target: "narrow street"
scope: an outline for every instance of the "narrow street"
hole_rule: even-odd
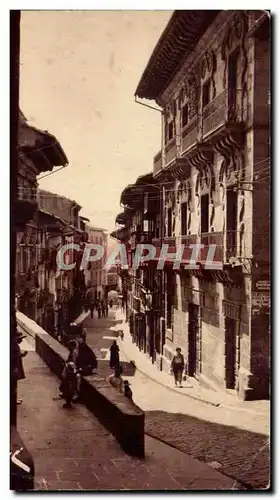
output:
[[[148,436],[145,439],[146,458],[141,460],[130,456],[125,453],[115,439],[83,404],[77,404],[69,412],[63,408],[61,399],[57,396],[59,381],[35,351],[31,341],[24,343],[29,353],[24,362],[26,377],[19,386],[19,394],[23,401],[18,410],[18,427],[25,444],[32,454],[35,465],[35,491],[75,491],[156,490],[219,490],[242,489],[239,484],[202,463]]]
[[[264,414],[255,414],[224,408],[218,408],[210,406],[202,402],[193,400],[174,392],[150,379],[138,371],[133,369],[129,362],[121,353],[121,359],[124,370],[124,377],[130,381],[133,393],[134,400],[146,413],[146,433],[171,445],[191,456],[207,463],[211,463],[221,472],[241,482],[249,488],[266,488],[268,484],[269,470],[269,442],[268,433],[269,425],[268,416]],[[109,318],[99,320],[96,316],[92,319],[88,317],[84,325],[87,331],[87,342],[94,351],[97,357],[103,359],[101,370],[110,373],[108,351],[116,332],[111,329],[114,324],[114,311],[109,311]]]

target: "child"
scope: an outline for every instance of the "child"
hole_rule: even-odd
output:
[[[121,376],[123,371],[121,365],[117,367],[116,366],[114,374],[110,375],[108,379],[111,385],[121,392],[122,392],[123,382],[122,376]]]
[[[66,363],[65,370],[64,387],[64,396],[66,400],[66,404],[65,402],[63,406],[65,408],[71,408],[73,404],[71,404],[76,392],[76,384],[77,378],[76,367],[74,363],[70,361],[70,362]]]
[[[130,382],[129,384],[128,380],[125,380],[123,383],[124,392],[124,396],[131,400],[131,401],[133,400],[132,397],[133,395],[131,390],[129,386],[130,386]]]

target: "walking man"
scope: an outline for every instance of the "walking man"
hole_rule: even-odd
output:
[[[182,388],[182,378],[185,364],[184,362],[184,358],[181,352],[181,348],[177,348],[176,350],[176,354],[173,358],[171,364],[171,369],[173,373],[175,385],[176,387],[178,382],[180,388]]]

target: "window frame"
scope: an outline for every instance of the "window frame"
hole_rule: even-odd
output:
[[[202,109],[204,110],[210,103],[212,99],[211,98],[211,80],[212,79],[208,78],[203,82],[202,87]],[[208,101],[209,102],[205,103],[205,89],[208,88]]]
[[[200,195],[200,218],[201,234],[208,234],[210,229],[209,218],[209,212],[210,198],[209,193],[205,193]],[[208,216],[206,220],[206,217],[203,212],[204,211],[203,200],[204,199],[206,199],[206,196],[208,201],[207,208],[207,214]],[[204,220],[206,221],[207,220],[207,230],[204,230],[203,222]],[[205,206],[206,208],[206,203]]]

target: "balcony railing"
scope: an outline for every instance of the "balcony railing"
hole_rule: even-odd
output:
[[[182,129],[182,152],[186,151],[196,144],[198,136],[198,118],[196,117]]]
[[[154,167],[153,171],[154,175],[158,173],[161,169],[162,171],[162,151],[159,151],[154,158]]]
[[[230,258],[237,258],[238,254],[237,243],[237,231],[227,231],[226,234],[226,254],[225,256],[227,262]]]
[[[141,233],[141,234],[139,238],[141,245],[142,243],[151,244],[152,242],[152,238],[153,240],[154,235],[153,231],[148,231]]]
[[[176,157],[177,148],[176,143],[176,137],[175,137],[166,145],[165,152],[165,167],[167,167]]]
[[[203,246],[200,251],[200,261],[205,262],[208,260],[213,260],[213,262],[222,264],[224,260],[223,243],[223,232],[214,232],[212,233],[202,233],[200,241]],[[209,250],[212,245],[216,247],[213,255],[209,254]],[[210,266],[210,261],[209,264]]]
[[[243,95],[243,90],[225,90],[216,96],[203,110],[203,138],[204,138],[226,124],[234,124],[241,123],[243,118],[242,114],[243,102],[242,103]]]

